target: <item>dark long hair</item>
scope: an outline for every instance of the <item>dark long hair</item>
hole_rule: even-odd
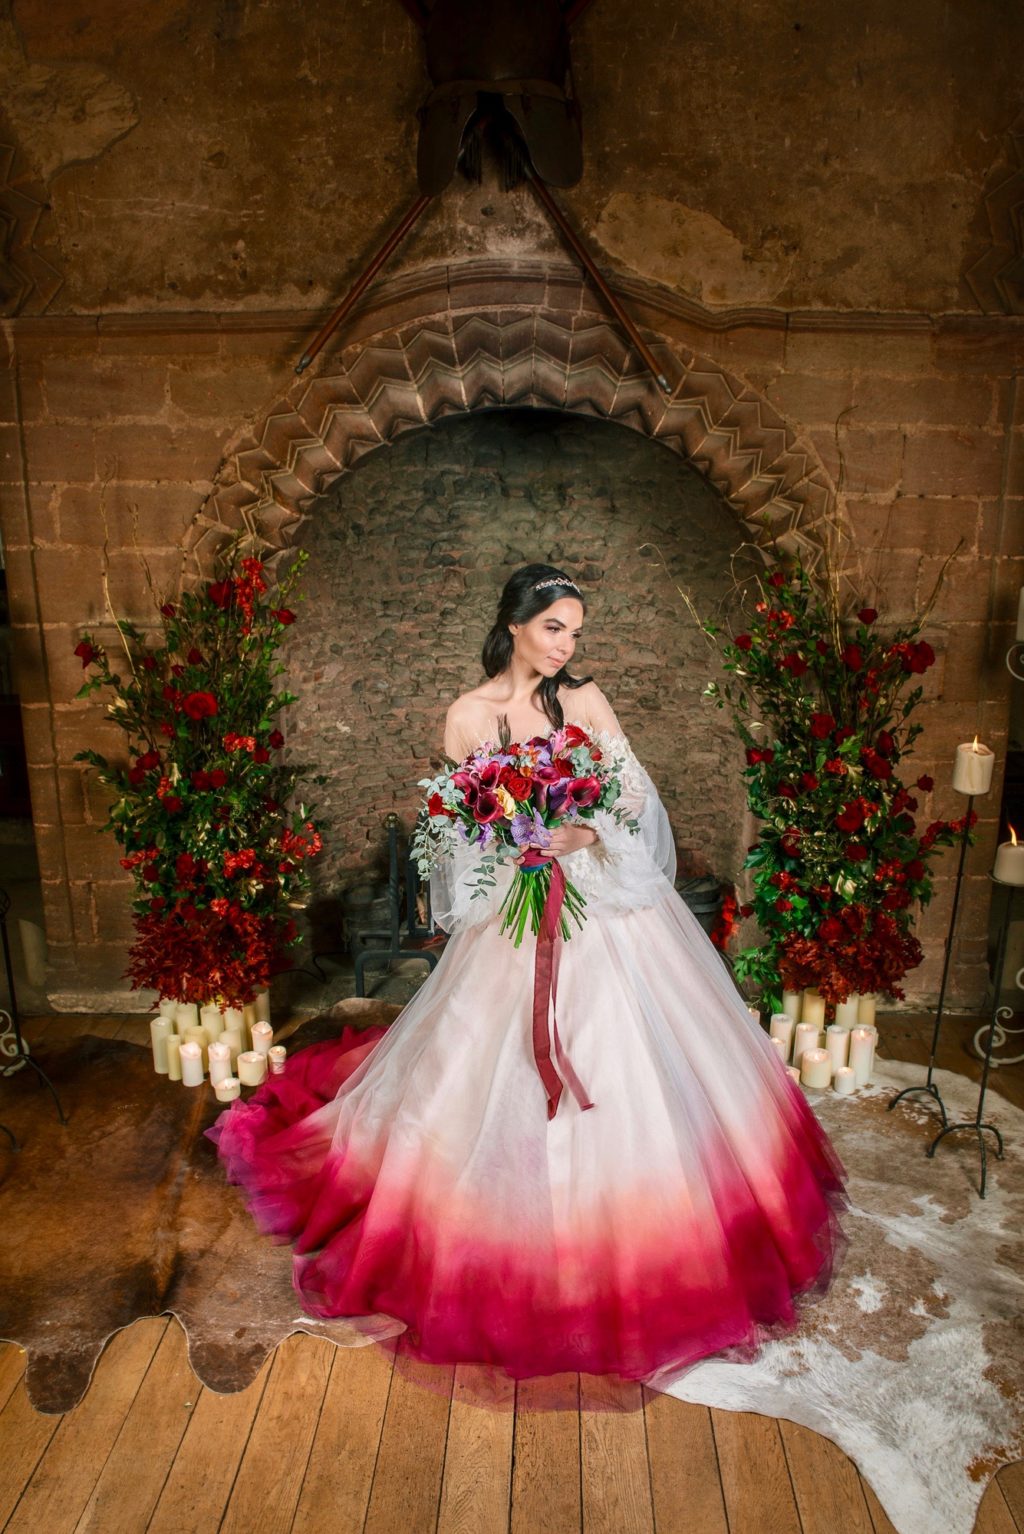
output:
[[[514,654],[514,641],[509,629],[510,623],[525,624],[555,602],[566,596],[578,598],[586,613],[586,600],[577,585],[549,585],[536,590],[537,583],[554,578],[571,579],[561,570],[547,564],[533,563],[519,568],[509,577],[502,591],[495,620],[483,644],[482,664],[487,676],[494,677],[508,668]],[[564,724],[563,712],[557,694],[560,686],[579,688],[594,679],[590,676],[574,677],[563,666],[556,674],[543,677],[536,688],[545,714],[557,729]]]

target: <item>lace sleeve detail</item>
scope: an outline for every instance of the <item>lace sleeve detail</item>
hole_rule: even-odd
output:
[[[598,833],[598,841],[562,859],[564,872],[587,899],[588,907],[629,909],[652,904],[675,886],[676,852],[671,827],[657,788],[621,731],[601,731],[590,733],[620,777],[623,792],[614,810],[598,809],[590,822]],[[627,821],[636,821],[636,830],[630,830]]]

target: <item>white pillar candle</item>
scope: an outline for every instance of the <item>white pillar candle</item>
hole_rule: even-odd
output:
[[[795,1025],[791,1016],[784,1012],[772,1014],[769,1030],[771,1038],[781,1041],[783,1048],[783,1058],[788,1059],[791,1050]]]
[[[284,1045],[274,1045],[269,1049],[268,1056],[270,1074],[279,1075],[284,1073],[287,1050]]]
[[[266,1055],[273,1044],[273,1031],[269,1022],[261,1020],[254,1023],[251,1030],[253,1050],[262,1055]]]
[[[242,1035],[244,1046],[248,1049],[251,1044],[251,1030],[254,1023],[259,1020],[256,1013],[254,1004],[248,1004],[242,1009],[243,1015],[243,1024]]]
[[[219,1037],[225,1026],[223,1013],[215,1003],[208,1003],[200,1009],[200,1022],[206,1031],[209,1041],[213,1041]]]
[[[869,1081],[873,1080],[875,1069],[876,1053],[879,1035],[876,1027],[872,1026],[868,1030],[871,1036],[871,1051],[869,1063]]]
[[[1018,886],[1024,885],[1024,843],[1018,843],[1014,826],[1010,825],[1011,840],[1000,844],[997,850],[993,871],[994,877],[1007,884]]]
[[[794,991],[783,991],[782,998],[782,1010],[795,1024],[801,1020],[802,993]]]
[[[805,1049],[818,1047],[819,1029],[816,1023],[803,1021],[796,1025],[793,1048],[792,1064],[799,1069],[801,1056]]]
[[[801,1023],[814,1023],[819,1030],[824,1029],[826,1012],[826,1004],[824,999],[816,989],[806,989],[803,994],[801,1017]]]
[[[820,1089],[830,1085],[832,1077],[832,1066],[830,1057],[826,1049],[812,1048],[804,1050],[801,1057],[800,1074],[802,1083],[808,1087]]]
[[[267,1059],[266,1055],[253,1051],[244,1051],[238,1055],[237,1063],[238,1077],[243,1085],[252,1086],[260,1086],[267,1076]]]
[[[228,1007],[224,1009],[224,1025],[225,1029],[237,1029],[241,1035],[244,1024],[243,1008]]]
[[[175,1018],[177,1031],[181,1036],[185,1038],[187,1028],[191,1026],[199,1026],[198,1005],[182,1002],[177,1005]]]
[[[241,1032],[234,1028],[226,1028],[221,1034],[218,1042],[229,1046],[232,1068],[233,1069],[242,1050],[243,1044]]]
[[[858,1088],[867,1084],[870,1079],[873,1049],[872,1030],[864,1027],[859,1027],[850,1031],[850,1046],[849,1063],[854,1072],[855,1084]]]
[[[202,1051],[200,1044],[194,1041],[187,1040],[180,1045],[180,1054],[182,1081],[185,1086],[198,1086],[203,1084],[204,1078]]]
[[[180,1058],[180,1049],[182,1041],[179,1035],[175,1033],[170,1033],[166,1042],[168,1071],[168,1078],[172,1081],[182,1081],[182,1070]]]
[[[168,1074],[167,1043],[171,1027],[169,1018],[165,1016],[155,1016],[150,1023],[151,1042],[155,1072],[159,1074]]]
[[[208,1067],[208,1037],[204,1028],[200,1025],[186,1027],[184,1034],[184,1041],[196,1043],[200,1047],[201,1059],[204,1072]]]
[[[257,995],[255,1003],[255,1010],[257,1020],[269,1023],[271,1020],[270,1003],[270,995],[269,990],[265,990]]]
[[[854,1092],[856,1083],[854,1070],[848,1066],[840,1066],[835,1073],[833,1083],[835,1092],[839,1095],[850,1095]]]
[[[210,1081],[215,1085],[232,1075],[232,1066],[230,1046],[218,1040],[211,1043],[208,1052]]]
[[[233,1076],[227,1076],[216,1083],[214,1090],[217,1100],[221,1102],[229,1103],[240,1097],[241,1084],[239,1079]]]
[[[874,994],[863,994],[859,997],[858,1004],[857,1017],[856,1021],[859,1026],[873,1026],[876,1018],[876,998]]]
[[[760,1024],[760,1009],[757,1007],[752,1005],[747,1008],[749,1014],[754,1022]]]
[[[787,1073],[791,1079],[798,1083],[800,1080],[800,1072],[798,1068],[791,1065],[786,1067]]]
[[[771,1036],[769,1040],[770,1046],[774,1048],[778,1054],[781,1061],[785,1064],[787,1060],[788,1053],[786,1044],[783,1039],[777,1036]]]
[[[846,1001],[836,1003],[834,1023],[844,1028],[851,1028],[858,1023],[858,1012],[860,997],[854,993]]]
[[[832,1063],[833,1073],[848,1064],[849,1040],[849,1030],[835,1022],[826,1029],[826,1049]]]
[[[158,1004],[158,1013],[173,1023],[177,1008],[178,1002],[176,998],[165,997],[161,997]]]
[[[954,790],[969,795],[979,795],[988,792],[992,781],[995,759],[994,752],[975,738],[973,743],[960,744],[957,748],[952,784]]]

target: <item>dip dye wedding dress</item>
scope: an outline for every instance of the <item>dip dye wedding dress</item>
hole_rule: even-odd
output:
[[[431,876],[432,914],[450,936],[437,965],[394,1022],[299,1051],[247,1101],[234,1103],[208,1132],[263,1231],[294,1244],[294,1284],[307,1313],[345,1318],[375,1336],[389,1317],[413,1356],[436,1363],[477,1362],[517,1378],[571,1371],[665,1380],[713,1353],[749,1361],[765,1339],[794,1329],[798,1296],[827,1288],[847,1242],[838,1217],[848,1206],[843,1165],[801,1092],[738,993],[718,952],[674,888],[675,852],[665,806],[617,723],[615,731],[588,731],[609,757],[614,753],[638,834],[597,811],[598,842],[561,858],[564,873],[587,898],[586,921],[555,947],[557,985],[550,1037],[538,1045],[534,1022],[535,939],[528,930],[519,949],[499,929],[499,910],[515,867],[500,864],[494,889],[473,897],[475,852],[462,850]]]

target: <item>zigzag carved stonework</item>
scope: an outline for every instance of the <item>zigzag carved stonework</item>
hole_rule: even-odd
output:
[[[187,581],[202,577],[217,550],[238,530],[249,531],[269,563],[293,542],[314,501],[368,452],[451,414],[502,407],[540,407],[593,416],[633,428],[690,460],[720,491],[750,541],[763,546],[773,538],[814,565],[838,528],[834,486],[811,445],[803,443],[761,396],[709,359],[648,332],[647,338],[672,388],[667,398],[610,319],[584,309],[592,299],[581,283],[579,309],[501,308],[434,314],[373,336],[327,359],[319,376],[299,382],[228,455],[186,541]]]
[[[0,116],[0,315],[43,314],[63,284],[60,250],[47,192],[25,159],[5,121]]]

